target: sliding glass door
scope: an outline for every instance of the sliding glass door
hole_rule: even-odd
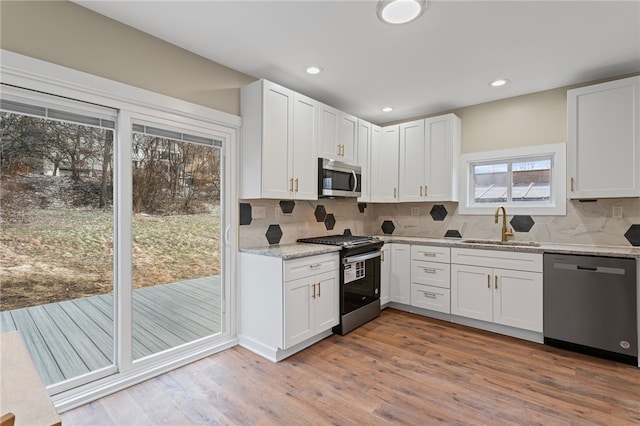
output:
[[[222,143],[207,135],[195,134],[183,129],[169,128],[156,125],[134,124],[131,149],[132,167],[132,289],[132,357],[134,361],[219,333],[222,328],[222,244],[223,202]]]

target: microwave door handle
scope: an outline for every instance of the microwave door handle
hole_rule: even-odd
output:
[[[357,175],[355,171],[353,169],[351,172],[353,176],[354,180],[354,186],[352,192],[355,193],[357,189],[358,185]]]

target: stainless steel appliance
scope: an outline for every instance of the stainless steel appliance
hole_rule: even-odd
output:
[[[318,197],[359,197],[361,194],[361,166],[350,164],[324,158],[318,158]]]
[[[638,366],[638,341],[636,263],[635,259],[553,254],[546,253],[544,257],[543,312],[544,343],[615,360]]]
[[[298,239],[299,242],[334,245],[341,246],[340,257],[340,324],[333,328],[334,333],[344,335],[365,323],[379,316],[380,312],[380,271],[381,253],[380,249],[384,243],[376,238],[346,235],[332,235],[332,236]]]

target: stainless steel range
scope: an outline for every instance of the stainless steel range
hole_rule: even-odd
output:
[[[332,329],[334,333],[344,335],[365,323],[379,316],[380,312],[380,274],[381,248],[384,242],[376,238],[363,236],[341,235],[331,235],[322,237],[298,239],[298,242],[341,246],[340,257],[340,324]]]

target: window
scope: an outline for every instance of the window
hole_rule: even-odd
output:
[[[558,144],[462,155],[462,193],[459,209],[461,214],[493,214],[498,206],[503,206],[515,213],[547,215],[562,215],[566,213],[565,190],[565,144]]]

